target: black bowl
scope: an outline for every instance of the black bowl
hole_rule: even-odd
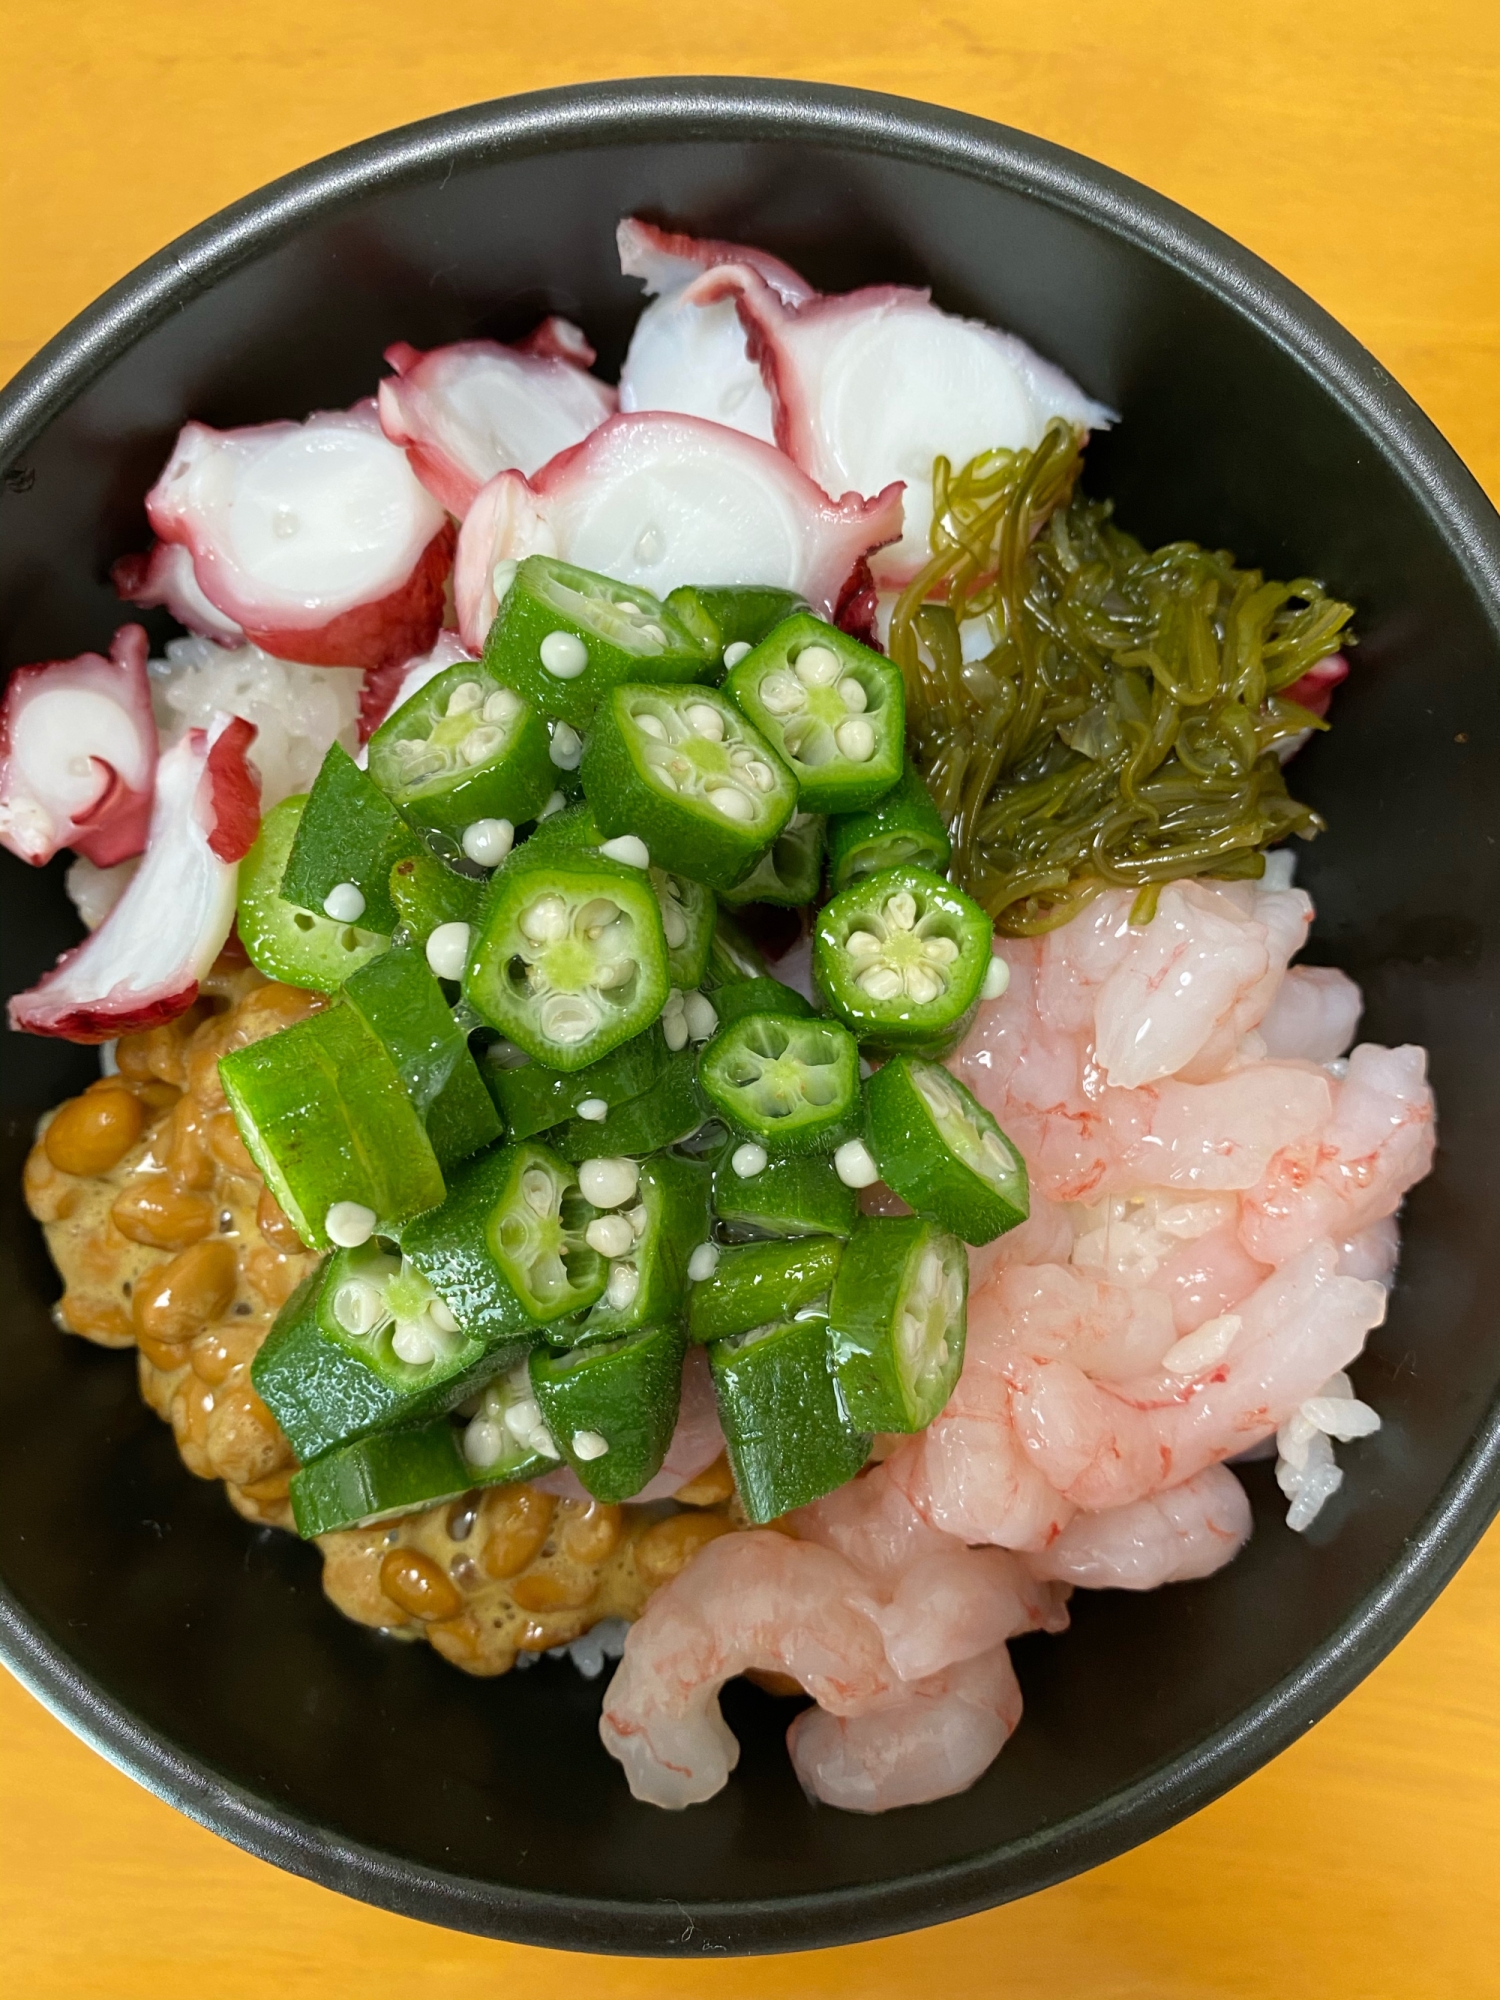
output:
[[[169,1433],[138,1401],[131,1362],[55,1333],[47,1309],[58,1289],[16,1183],[33,1116],[92,1073],[87,1051],[7,1038],[0,1501],[4,1657],[55,1712],[143,1783],[250,1851],[337,1888],[427,1920],[552,1946],[684,1954],[826,1945],[934,1922],[1029,1892],[1103,1860],[1198,1808],[1290,1743],[1371,1669],[1452,1575],[1500,1501],[1497,1105],[1496,855],[1500,853],[1500,522],[1460,463],[1388,375],[1305,298],[1216,232],[1120,177],[1025,136],[929,107],[820,86],[652,80],[540,94],[429,120],[298,172],[181,239],[73,322],[0,402],[4,658],[8,665],[102,645],[119,619],[106,566],[143,540],[140,500],[185,417],[236,425],[345,404],[371,391],[386,343],[518,334],[546,309],[579,319],[615,366],[640,299],[615,268],[613,223],[628,211],[778,250],[828,290],[884,278],[931,284],[941,304],[1014,327],[1125,416],[1091,447],[1088,479],[1145,538],[1195,537],[1281,575],[1312,573],[1358,605],[1363,644],[1332,735],[1303,754],[1297,780],[1332,825],[1302,871],[1321,912],[1313,949],[1364,982],[1370,1038],[1429,1046],[1443,1121],[1438,1169],[1408,1204],[1401,1282],[1358,1373],[1386,1428],[1348,1455],[1347,1484],[1305,1538],[1289,1534],[1267,1466],[1248,1472],[1258,1529],[1244,1556],[1215,1579],[1150,1595],[1080,1595],[1071,1634],[1017,1646],[1027,1717],[996,1766],[965,1796],[871,1820],[808,1805],[780,1745],[787,1707],[737,1684],[727,1704],[745,1751],[738,1775],[711,1804],[674,1817],[635,1804],[594,1734],[600,1692],[560,1665],[484,1683],[346,1623],[321,1600],[316,1553],[242,1521],[179,1465]],[[28,984],[74,935],[57,865],[36,873],[4,858],[6,991]]]

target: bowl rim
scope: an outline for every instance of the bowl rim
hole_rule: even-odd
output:
[[[0,392],[0,466],[7,491],[27,490],[26,447],[124,351],[194,296],[319,219],[452,168],[620,143],[692,139],[786,141],[914,161],[1017,192],[1124,240],[1182,273],[1272,340],[1351,416],[1419,503],[1472,585],[1500,646],[1500,517],[1452,448],[1392,376],[1328,314],[1256,256],[1182,207],[1084,156],[1006,126],[913,100],[840,86],[757,77],[639,77],[553,88],[456,109],[372,137],[307,164],[229,206],[150,257],[76,317]],[[1199,1810],[1284,1749],[1346,1695],[1418,1620],[1471,1551],[1500,1505],[1500,1398],[1496,1398],[1415,1534],[1346,1621],[1291,1674],[1212,1736],[1083,1812],[1021,1840],[917,1873],[797,1897],[675,1902],[598,1898],[510,1888],[403,1860],[262,1799],[171,1741],[89,1678],[0,1581],[0,1660],[69,1728],[146,1789],[262,1860],[395,1912],[477,1934],[554,1948],[661,1955],[774,1952],[842,1944],[936,1924],[1032,1893],[1107,1860]]]

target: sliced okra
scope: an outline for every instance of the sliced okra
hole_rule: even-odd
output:
[[[710,948],[708,965],[703,984],[710,990],[722,985],[763,978],[770,974],[766,959],[741,926],[721,905],[718,909]]]
[[[473,928],[484,901],[486,884],[476,876],[459,873],[433,854],[407,856],[393,864],[388,881],[389,897],[403,927],[413,940],[425,950],[429,937],[443,926],[462,924]]]
[[[610,1105],[602,1117],[577,1114],[550,1134],[552,1143],[564,1158],[575,1161],[602,1155],[641,1157],[678,1143],[698,1130],[705,1118],[704,1104],[698,1089],[696,1051],[685,1049],[670,1055],[666,1066],[653,1084],[634,1097]],[[583,1100],[591,1114],[603,1099]],[[591,1070],[581,1073],[587,1079],[594,1078]]]
[[[940,874],[947,868],[951,853],[950,836],[922,777],[908,761],[894,787],[864,811],[837,814],[828,821],[827,836],[831,890],[836,893],[863,876],[894,866],[913,864]]]
[[[562,1457],[543,1419],[532,1388],[527,1357],[522,1357],[503,1373],[492,1377],[484,1386],[477,1408],[459,1433],[459,1448],[473,1486],[498,1485],[535,1477],[555,1468]]]
[[[303,1464],[371,1432],[426,1423],[462,1402],[492,1375],[524,1358],[537,1334],[513,1325],[499,1336],[460,1328],[409,1264],[378,1242],[328,1258],[288,1299],[251,1365],[251,1381]]]
[[[460,662],[434,677],[382,722],[369,741],[368,774],[414,828],[444,836],[460,852],[468,828],[489,819],[503,819],[514,825],[535,817],[555,787],[555,769],[549,754],[549,736],[543,715],[512,688],[474,662]]]
[[[291,1475],[289,1494],[296,1531],[305,1540],[354,1526],[368,1526],[457,1497],[477,1483],[465,1466],[453,1424],[443,1419],[418,1429],[376,1434],[327,1452]]]
[[[775,1013],[743,1014],[709,1043],[699,1059],[699,1088],[731,1129],[778,1155],[828,1151],[850,1135],[856,1125],[859,1092],[858,1049],[852,1037],[834,1021]]]
[[[640,1491],[660,1468],[678,1418],[685,1342],[680,1326],[673,1322],[556,1353],[542,1348],[533,1351],[529,1364],[532,1387],[544,1421],[561,1452],[587,1490],[601,1502],[622,1502]]]
[[[345,983],[344,998],[383,1043],[427,1129],[440,1166],[445,1172],[500,1137],[500,1121],[463,1034],[422,951],[405,943],[373,961]]]
[[[325,914],[338,921],[389,936],[395,930],[399,917],[389,897],[389,876],[394,863],[423,851],[419,839],[373,779],[336,742],[330,745],[301,813],[284,870],[280,894],[299,909]]]
[[[795,592],[771,586],[680,586],[669,594],[665,603],[715,663],[730,667],[786,618],[809,607]],[[734,659],[725,657],[729,649],[737,649]]]
[[[351,974],[389,948],[390,938],[363,925],[338,921],[317,910],[299,907],[280,894],[286,867],[307,795],[286,797],[263,818],[258,837],[240,865],[236,931],[253,965],[269,978],[322,993],[336,992]]]
[[[820,815],[798,811],[746,877],[732,889],[721,893],[731,908],[755,901],[790,907],[801,907],[816,900],[821,884],[826,822]]]
[[[905,755],[905,695],[900,668],[806,611],[785,620],[730,671],[724,688],[781,755],[796,779],[801,810],[814,813],[851,812],[874,804],[900,777]]]
[[[672,1058],[658,1022],[582,1070],[561,1070],[533,1060],[507,1042],[497,1043],[482,1061],[486,1080],[505,1118],[508,1136],[514,1140],[526,1139],[577,1117],[580,1104],[588,1104],[595,1117],[582,1122],[598,1124],[610,1111],[650,1091],[665,1073]]]
[[[840,1179],[829,1156],[818,1154],[766,1160],[753,1174],[740,1172],[742,1146],[733,1141],[725,1147],[714,1168],[713,1200],[716,1217],[731,1229],[778,1237],[803,1237],[829,1234],[846,1238],[852,1233],[858,1214],[858,1194]]]
[[[828,1299],[844,1248],[842,1239],[827,1236],[751,1243],[721,1248],[711,1274],[692,1286],[688,1294],[687,1334],[693,1342],[709,1342],[744,1333],[781,1317],[792,1318],[807,1310],[821,1306],[820,1317],[826,1317]]]
[[[443,1201],[444,1178],[423,1120],[384,1044],[352,1007],[338,1004],[224,1056],[217,1067],[240,1134],[273,1194],[304,1242],[324,1249],[379,1233],[397,1234],[404,1223]]]
[[[751,1523],[762,1524],[821,1497],[852,1479],[868,1458],[870,1437],[856,1427],[842,1407],[829,1368],[827,1321],[812,1317],[783,1319],[713,1342],[708,1352],[729,1459],[744,1510]]]
[[[810,1018],[815,1010],[801,992],[768,975],[729,982],[714,988],[711,997],[721,1031],[746,1015],[754,1013],[782,1014],[798,1018]]]
[[[716,690],[631,683],[614,688],[599,709],[581,768],[585,790],[600,827],[610,836],[637,835],[657,865],[717,889],[729,888],[752,868],[789,821],[796,804],[796,786],[786,766],[736,706]]]
[[[463,981],[464,996],[482,1018],[537,1061],[557,1069],[580,1070],[645,1030],[659,1016],[670,989],[661,913],[645,871],[590,854],[553,851],[528,859],[529,842],[496,871],[471,944]]]
[[[862,877],[832,898],[819,915],[814,935],[813,977],[830,1009],[863,1042],[882,1049],[940,1050],[961,1034],[965,1016],[977,1003],[992,954],[992,928],[986,913],[964,892],[927,869],[905,864]]]
[[[873,1432],[914,1432],[931,1423],[945,1405],[962,1368],[965,1338],[968,1267],[964,1244],[925,1217],[864,1217],[849,1240],[833,1288],[830,1306],[830,1352],[842,1399],[852,1419]]]
[[[609,690],[622,681],[692,682],[715,671],[703,648],[660,601],[649,592],[545,556],[532,556],[521,562],[504,593],[485,647],[484,666],[497,682],[513,688],[544,714],[564,721],[574,728],[586,727]]]
[[[710,1172],[704,1164],[662,1152],[641,1162],[636,1194],[628,1204],[598,1219],[590,1233],[610,1261],[604,1296],[585,1317],[577,1332],[580,1344],[652,1325],[680,1321],[688,1291],[688,1262],[694,1250],[707,1238],[710,1222]]]
[[[883,1180],[914,1212],[935,1218],[942,1228],[975,1245],[986,1243],[1025,1220],[1030,1210],[1026,1163],[994,1119],[966,1087],[940,1065],[918,1056],[893,1056],[865,1084],[866,1129],[871,1152]]]

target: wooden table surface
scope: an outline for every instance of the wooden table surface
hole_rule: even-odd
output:
[[[1,378],[136,261],[232,198],[337,145],[450,106],[581,78],[672,72],[739,72],[830,80],[931,99],[1032,130],[1103,160],[1186,204],[1268,258],[1351,328],[1419,399],[1496,497],[1500,497],[1500,9],[1495,0],[1088,0],[1057,8],[994,0],[557,0],[526,8],[495,0],[128,0],[0,0]],[[1500,1990],[1500,1528],[1419,1627],[1336,1713],[1238,1791],[1145,1848],[1025,1903],[896,1941],[774,1960],[679,1964],[577,1958],[456,1936],[375,1911],[273,1870],[176,1815],[98,1759],[0,1674],[0,1989],[13,2000],[329,2000],[426,2000],[470,1981],[501,1992],[531,1981],[558,2000],[894,1999],[924,1991],[1017,2000],[1263,2000],[1304,1989],[1317,2000],[1473,2000]]]

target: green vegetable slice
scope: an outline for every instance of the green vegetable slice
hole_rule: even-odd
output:
[[[480,917],[463,978],[464,995],[479,1016],[539,1062],[557,1069],[580,1070],[645,1030],[660,1014],[670,988],[661,913],[645,871],[592,855],[553,850],[528,860],[529,842],[497,870]]]
[[[551,1142],[564,1158],[575,1161],[598,1156],[641,1157],[688,1138],[704,1123],[705,1112],[697,1081],[697,1056],[693,1050],[684,1049],[672,1055],[656,1082],[637,1096],[612,1105],[601,1120],[575,1115],[551,1134]],[[585,1079],[593,1079],[593,1069],[581,1073]]]
[[[717,1034],[702,1052],[699,1063],[699,1087],[733,1131],[745,1135],[778,1154],[829,1150],[852,1132],[859,1091],[858,1050],[853,1038],[835,1022],[780,1013],[745,1014]]]
[[[588,1243],[588,1229],[598,1213],[581,1192],[574,1168],[545,1146],[528,1142],[503,1149],[496,1162],[498,1193],[486,1227],[487,1242],[499,1272],[530,1318],[537,1323],[548,1323],[579,1312],[596,1303],[607,1283],[606,1259]]]
[[[338,743],[331,744],[301,813],[283,875],[280,894],[304,911],[320,912],[387,936],[395,930],[399,917],[387,890],[393,864],[423,851],[419,839],[367,773],[359,769]],[[360,909],[345,911],[336,906],[339,900],[361,903]],[[327,900],[340,891],[334,911],[326,910]]]
[[[534,1339],[539,1331],[529,1295],[523,1296],[498,1253],[496,1230],[517,1197],[518,1164],[538,1151],[549,1174],[548,1188],[570,1171],[546,1149],[511,1145],[489,1150],[456,1171],[445,1202],[410,1222],[402,1232],[402,1251],[460,1323],[495,1344],[526,1330]],[[569,1181],[566,1209],[560,1196],[556,1216],[533,1209],[538,1232],[549,1233],[579,1286],[583,1303],[592,1303],[602,1290],[606,1274],[600,1261],[582,1241],[593,1212]],[[551,1209],[551,1194],[539,1195],[542,1210]],[[569,1310],[566,1294],[560,1311]]]
[[[726,648],[752,648],[783,620],[808,607],[796,593],[772,586],[734,586],[724,587],[680,586],[667,596],[666,605],[716,664],[723,661]]]
[[[843,1254],[843,1241],[835,1237],[806,1237],[787,1241],[756,1242],[721,1249],[712,1275],[693,1285],[688,1295],[688,1333],[690,1340],[705,1343],[748,1332],[781,1316],[792,1317],[819,1305],[826,1316],[828,1297]]]
[[[786,619],[729,672],[724,688],[783,758],[796,779],[801,810],[812,813],[851,812],[871,805],[898,781],[904,762],[905,694],[901,671],[887,660],[808,612]]]
[[[611,1254],[605,1294],[580,1324],[577,1337],[583,1343],[656,1324],[680,1322],[688,1292],[688,1263],[695,1249],[708,1238],[710,1223],[710,1171],[704,1164],[663,1152],[641,1164],[636,1195],[629,1205],[601,1219],[595,1235],[615,1231],[619,1241],[607,1244]]]
[[[821,885],[826,823],[822,816],[797,812],[750,872],[732,889],[721,893],[732,908],[754,901],[789,907],[801,907],[816,900]]]
[[[886,1049],[939,1047],[961,1034],[965,1015],[976,1003],[993,954],[990,919],[966,894],[928,870],[908,865],[867,875],[833,897],[819,914],[814,939],[814,978],[829,1007],[861,1041]]]
[[[418,944],[424,946],[431,933],[442,925],[460,922],[473,926],[485,900],[486,883],[476,877],[457,872],[432,854],[404,857],[393,865],[388,880],[388,896],[402,924]]]
[[[459,853],[466,830],[477,821],[499,818],[515,824],[534,818],[554,789],[556,778],[546,723],[538,710],[476,662],[461,662],[435,676],[388,717],[369,739],[368,774],[414,828],[445,837]]]
[[[519,1141],[559,1125],[576,1115],[580,1102],[604,1103],[606,1113],[651,1091],[668,1069],[672,1057],[658,1023],[653,1025],[583,1070],[562,1070],[534,1061],[508,1043],[499,1042],[486,1052],[483,1065],[486,1081],[505,1118],[509,1137]]]
[[[984,1244],[1026,1220],[1029,1212],[1029,1188],[1024,1160],[990,1114],[965,1086],[940,1065],[917,1056],[894,1056],[865,1085],[866,1125],[871,1151],[883,1181],[917,1213],[932,1216],[944,1228],[971,1244]]]
[[[370,1436],[331,1451],[292,1474],[289,1495],[297,1533],[305,1540],[357,1525],[368,1526],[457,1497],[478,1482],[466,1467],[453,1425],[445,1419],[416,1430]]]
[[[405,944],[381,956],[348,979],[344,991],[345,1002],[357,1012],[387,1049],[426,1128],[440,1166],[446,1171],[500,1137],[501,1123],[462,1033],[422,952]]]
[[[775,1013],[808,1019],[814,1012],[810,1002],[797,990],[769,975],[733,981],[716,987],[711,997],[722,1030],[744,1016],[753,1013]]]
[[[718,909],[710,948],[708,968],[703,983],[709,991],[721,985],[766,977],[770,973],[766,959],[741,926],[721,905]]]
[[[801,1237],[825,1234],[849,1237],[859,1214],[856,1191],[840,1180],[829,1156],[819,1154],[772,1159],[754,1175],[742,1176],[733,1164],[738,1145],[730,1144],[714,1167],[713,1199],[716,1216],[731,1228],[772,1236]]]
[[[443,1200],[444,1181],[429,1135],[386,1048],[353,1008],[338,1004],[221,1058],[218,1072],[241,1135],[274,1196],[305,1243],[332,1248],[327,1219],[335,1205],[352,1204],[368,1213],[373,1232],[395,1235],[404,1223]]]
[[[445,1331],[432,1318],[432,1300],[413,1271],[376,1242],[358,1252],[338,1254],[322,1263],[286,1302],[251,1365],[251,1380],[303,1464],[370,1432],[426,1423],[463,1401],[493,1375],[523,1359],[537,1334],[512,1327],[496,1337],[472,1330],[458,1332],[445,1347]],[[374,1298],[360,1294],[364,1315],[355,1321],[353,1294],[344,1297],[342,1318],[334,1314],[334,1295],[357,1279],[368,1283]],[[402,1361],[395,1344],[400,1327],[391,1303],[405,1312],[407,1352],[432,1351],[426,1363]],[[367,1329],[351,1334],[346,1320]],[[388,1296],[392,1280],[397,1285],[394,1303]]]
[[[832,816],[827,829],[831,889],[835,893],[861,877],[893,866],[914,864],[940,874],[947,869],[952,849],[948,831],[920,774],[907,762],[895,786],[867,810]]]
[[[678,688],[631,683],[615,688],[601,705],[581,764],[584,787],[600,827],[610,836],[633,834],[643,840],[655,864],[717,889],[728,889],[751,869],[786,825],[796,805],[796,786],[786,766],[731,700],[708,688]]]
[[[715,930],[716,908],[714,895],[706,886],[688,876],[652,865],[648,872],[658,900],[668,955],[669,977],[672,985],[685,991],[699,986],[707,973]]]
[[[701,646],[653,594],[546,556],[532,556],[521,562],[501,602],[486,645],[483,665],[496,682],[516,690],[545,715],[560,718],[578,729],[586,726],[611,688],[623,681],[689,682],[711,675],[715,666]]]
[[[530,1359],[531,1382],[542,1416],[557,1446],[586,1489],[602,1502],[619,1502],[639,1492],[660,1468],[676,1423],[681,1393],[684,1335],[674,1322],[555,1354],[538,1348]]]
[[[713,1343],[708,1351],[729,1458],[745,1513],[752,1523],[762,1524],[821,1497],[852,1479],[867,1459],[871,1439],[854,1425],[842,1409],[829,1371],[827,1321],[816,1316],[778,1321]]]
[[[236,930],[253,965],[267,977],[323,993],[335,992],[351,974],[389,948],[390,937],[295,905],[280,894],[285,870],[307,795],[297,795],[284,799],[263,818],[258,838],[240,865]]]
[[[961,1371],[966,1329],[967,1253],[958,1239],[923,1217],[862,1218],[847,1247],[833,1286],[829,1317],[831,1357],[842,1398],[852,1420],[875,1432],[912,1432],[927,1426],[944,1407]]]

